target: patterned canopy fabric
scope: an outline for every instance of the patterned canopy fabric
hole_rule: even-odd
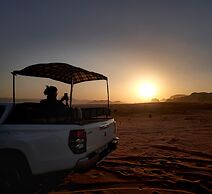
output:
[[[11,72],[15,75],[21,75],[37,77],[48,78],[70,84],[72,83],[75,84],[82,82],[96,80],[107,80],[107,77],[101,74],[100,74],[93,72],[88,71],[78,67],[75,67],[71,65],[64,63],[45,63],[41,64],[37,64],[29,66],[21,70]]]

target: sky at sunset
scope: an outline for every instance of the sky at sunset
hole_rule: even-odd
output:
[[[154,98],[163,99],[175,94],[189,94],[193,92],[212,92],[212,0],[206,0],[86,0],[58,0],[39,0],[33,1],[25,0],[1,0],[0,5],[0,57],[1,61],[0,70],[0,97],[12,97],[12,78],[11,71],[21,69],[31,64],[50,62],[65,62],[85,69],[103,74],[109,78],[110,90],[110,99],[114,101],[131,102],[143,102]],[[57,85],[60,97],[65,91],[69,92],[71,86],[46,79],[32,78],[17,76],[17,98],[44,98],[43,91],[46,85]],[[73,97],[83,99],[106,99],[106,89],[104,81],[76,84]],[[151,85],[153,91],[142,91],[148,89],[145,85]]]

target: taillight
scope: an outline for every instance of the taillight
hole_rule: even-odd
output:
[[[86,144],[87,142],[86,133],[84,129],[79,129],[81,130],[71,130],[69,134],[69,146],[73,153],[78,154],[80,154],[86,152]]]

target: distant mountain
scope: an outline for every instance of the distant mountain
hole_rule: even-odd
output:
[[[206,103],[212,103],[212,93],[201,92],[199,93],[195,92],[187,96],[185,95],[182,96],[178,95],[173,96],[168,99],[167,102],[188,102],[199,103],[197,102]]]
[[[154,98],[150,101],[155,103],[160,102],[158,98]]]
[[[107,104],[107,100],[81,100],[73,99],[73,103],[76,104]],[[123,102],[119,101],[110,101],[110,104],[123,104]]]
[[[177,94],[172,96],[168,99],[175,99],[187,96],[188,95],[182,94]]]
[[[22,99],[16,99],[16,102],[40,102],[41,99],[35,99],[25,98],[27,99],[24,98]],[[13,101],[12,98],[0,98],[0,102],[8,103]]]

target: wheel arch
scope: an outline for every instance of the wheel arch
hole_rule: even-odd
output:
[[[4,162],[8,163],[13,162],[13,163],[22,162],[23,166],[24,164],[26,168],[27,167],[31,174],[32,172],[32,171],[27,158],[23,152],[17,149],[9,148],[2,148],[4,149],[0,149],[0,155],[1,159],[0,163]]]

